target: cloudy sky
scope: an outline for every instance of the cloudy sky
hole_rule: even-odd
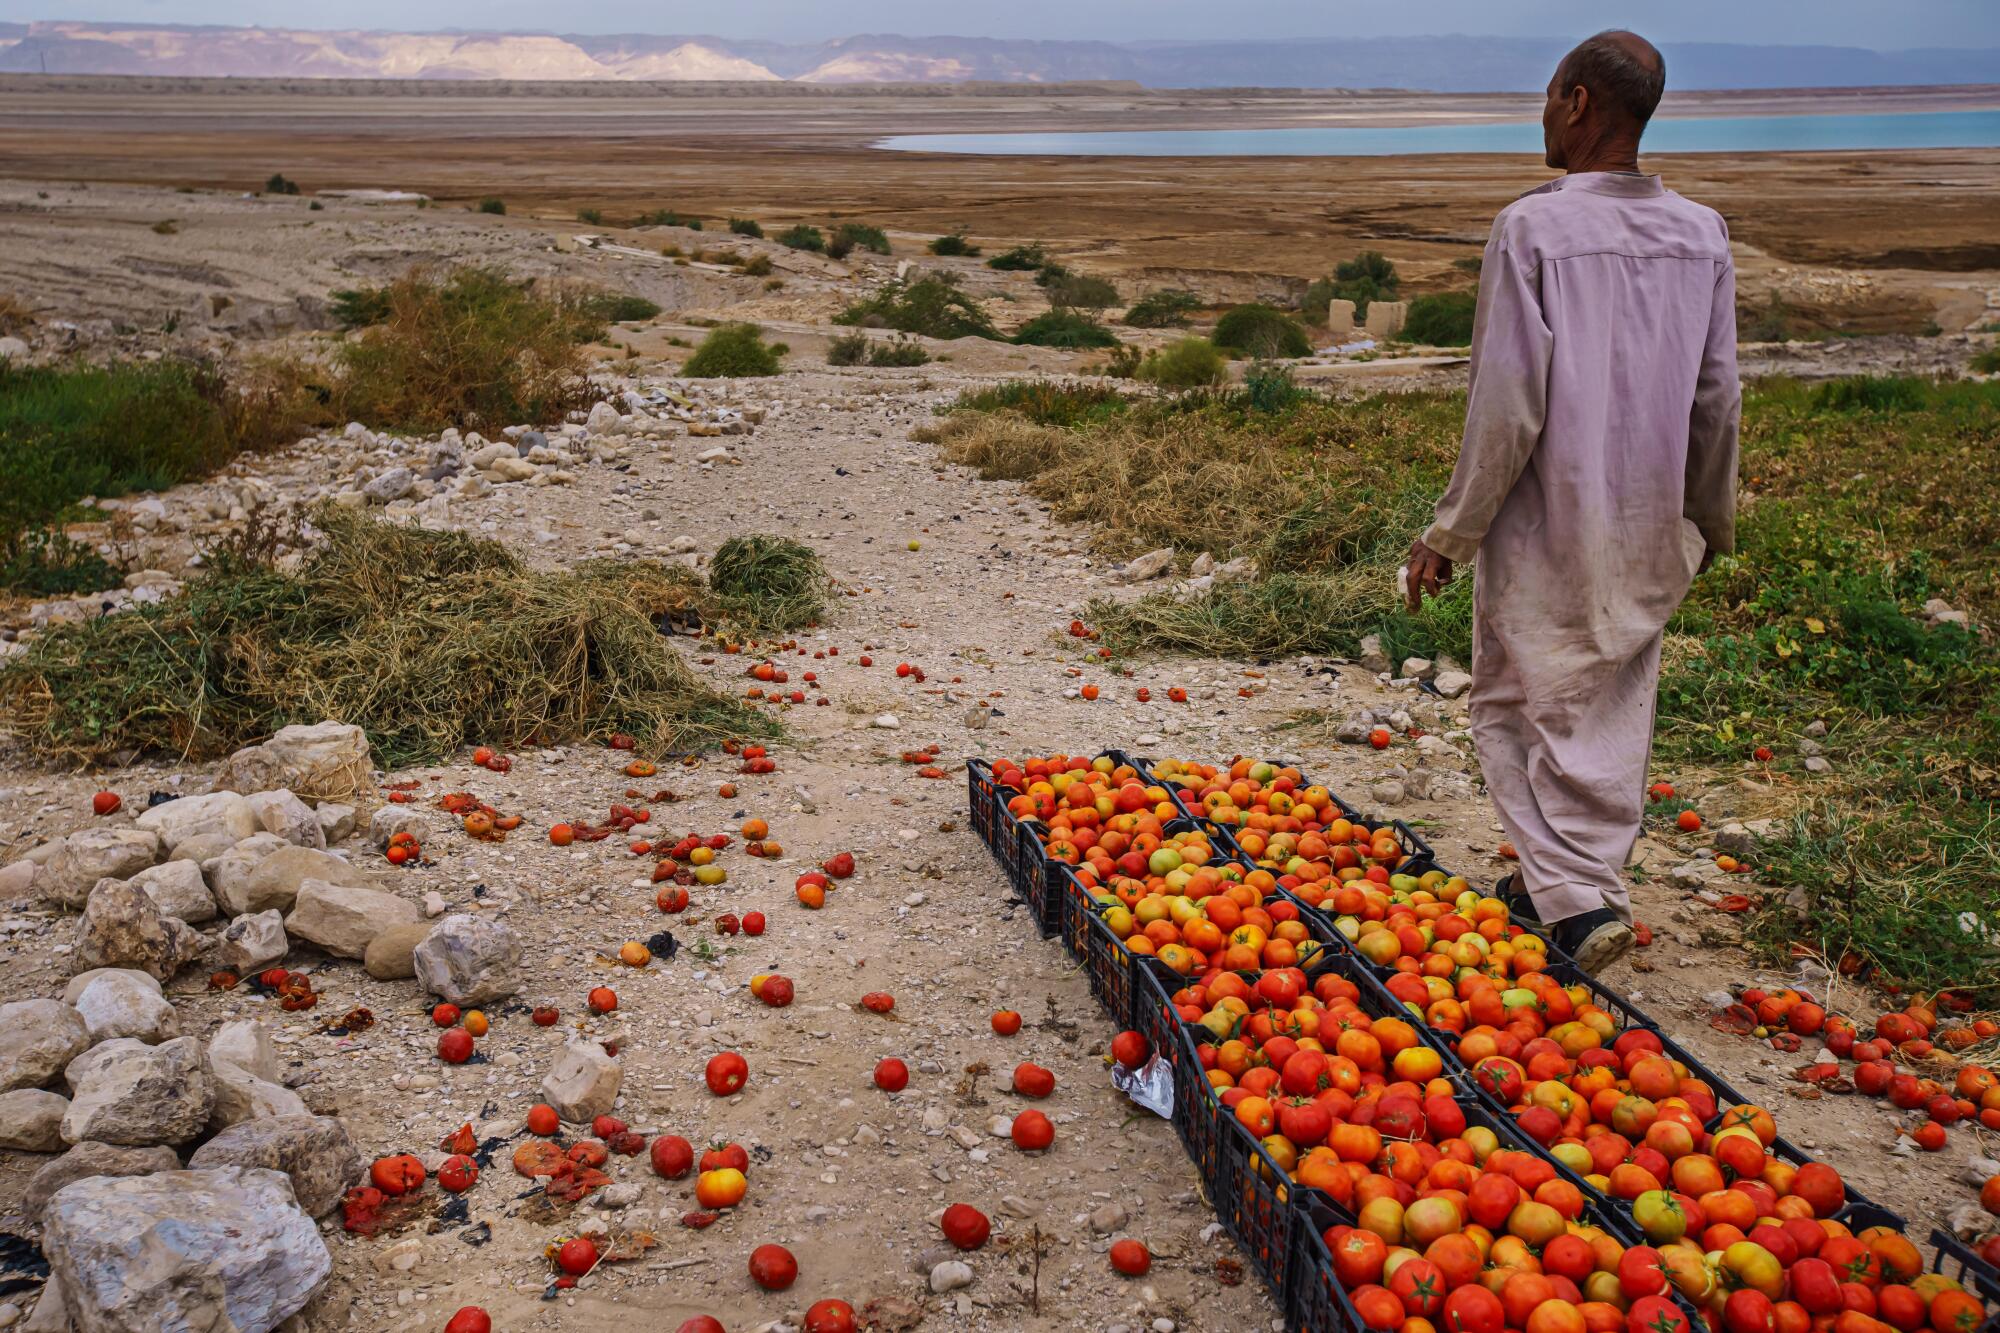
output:
[[[312,6],[256,0],[0,0],[0,20],[70,19],[327,28],[370,27],[411,30],[463,28],[697,34],[807,42],[866,32],[1114,40],[1311,36],[1389,36],[1452,33],[1565,37],[1616,25],[1631,26],[1656,40],[1847,45],[1886,49],[1926,46],[2000,47],[2000,0],[1497,0],[1426,0],[1421,4],[1366,4],[1346,0],[989,0],[739,0],[568,0],[556,6],[545,0],[321,0]]]

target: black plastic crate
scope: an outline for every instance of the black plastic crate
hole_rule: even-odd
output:
[[[1037,906],[1042,855],[1039,841],[1006,806],[1008,789],[998,785],[985,761],[973,757],[967,761],[970,817],[974,830],[1000,864],[1016,897],[1033,908]],[[1037,924],[1044,935],[1053,933],[1054,923],[1036,913]]]
[[[1282,1301],[1291,1281],[1292,1243],[1296,1209],[1294,1198],[1301,1190],[1247,1128],[1213,1098],[1205,1102],[1214,1123],[1208,1151],[1193,1154],[1211,1203],[1221,1222]]]
[[[1060,938],[1082,964],[1092,993],[1111,1020],[1121,1028],[1132,1027],[1139,997],[1134,966],[1140,956],[1130,952],[1105,921],[1103,915],[1076,877],[1061,865],[1064,880]]]
[[[1956,1281],[1983,1301],[1989,1312],[1977,1333],[2000,1333],[2000,1271],[1986,1264],[1967,1246],[1950,1233],[1941,1229],[1932,1231],[1931,1239],[1937,1258],[1936,1271]]]

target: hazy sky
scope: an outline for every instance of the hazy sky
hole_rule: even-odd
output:
[[[1657,40],[1850,45],[1886,49],[1922,46],[2000,47],[2000,0],[1426,0],[1419,4],[1356,3],[1352,0],[956,0],[571,0],[553,6],[546,0],[322,0],[310,6],[264,0],[0,0],[0,20],[67,19],[325,28],[374,27],[407,30],[458,28],[701,34],[804,42],[867,32],[1113,40],[1309,36],[1388,36],[1447,33],[1569,37],[1611,26],[1630,26]]]

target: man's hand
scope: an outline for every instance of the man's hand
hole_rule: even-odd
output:
[[[1422,595],[1438,596],[1444,585],[1450,582],[1453,576],[1452,562],[1429,547],[1420,539],[1413,541],[1408,560],[1407,610],[1413,615],[1419,613]]]

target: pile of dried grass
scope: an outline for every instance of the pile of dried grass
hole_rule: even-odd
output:
[[[817,622],[825,608],[827,577],[822,560],[812,548],[792,540],[763,534],[731,538],[719,547],[710,564],[709,581],[722,616],[752,632],[767,633],[801,628]]]
[[[286,724],[334,718],[364,727],[380,762],[393,768],[438,759],[465,743],[532,746],[628,732],[650,751],[688,751],[734,736],[771,734],[772,722],[705,688],[655,626],[661,617],[699,603],[704,593],[696,576],[649,562],[589,562],[564,573],[528,569],[494,541],[374,521],[337,508],[313,516],[324,533],[297,573],[281,572],[266,561],[226,556],[173,601],[52,631],[0,667],[0,707],[29,751],[44,759],[95,761],[126,750],[208,760],[259,740]]]

